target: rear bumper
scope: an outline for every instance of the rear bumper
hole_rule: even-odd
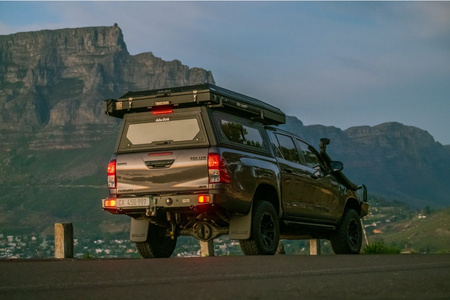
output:
[[[113,214],[140,214],[144,213],[149,216],[154,215],[157,209],[183,210],[190,209],[195,209],[201,206],[213,205],[214,203],[215,194],[209,193],[203,194],[192,194],[161,196],[141,196],[119,197],[117,198],[113,197],[102,199],[102,208],[107,211]]]

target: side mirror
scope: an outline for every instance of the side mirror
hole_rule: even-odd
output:
[[[332,173],[342,171],[344,168],[344,166],[342,162],[338,161],[331,161],[330,164],[330,169]]]

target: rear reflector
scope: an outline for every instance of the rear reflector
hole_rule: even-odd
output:
[[[199,195],[198,198],[198,203],[210,203],[210,196],[208,195]]]

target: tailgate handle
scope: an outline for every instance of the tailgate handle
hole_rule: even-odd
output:
[[[168,168],[173,164],[174,160],[174,159],[170,160],[166,160],[150,161],[145,161],[146,166],[149,168]]]

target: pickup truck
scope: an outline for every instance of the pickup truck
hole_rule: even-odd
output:
[[[273,255],[277,251],[279,239],[329,239],[335,254],[356,254],[360,252],[363,232],[360,219],[368,214],[367,191],[364,185],[355,185],[342,173],[343,163],[331,159],[325,151],[330,139],[322,138],[318,150],[296,135],[280,129],[278,125],[285,123],[285,114],[277,108],[259,100],[210,84],[126,93],[120,99],[105,99],[106,115],[123,119],[114,154],[107,168],[108,197],[102,200],[103,209],[113,214],[124,214],[131,217],[130,240],[135,243],[139,254],[145,258],[170,257],[173,253],[179,236],[188,235],[203,241],[210,241],[222,235],[228,235],[230,239],[238,240],[245,255]]]

